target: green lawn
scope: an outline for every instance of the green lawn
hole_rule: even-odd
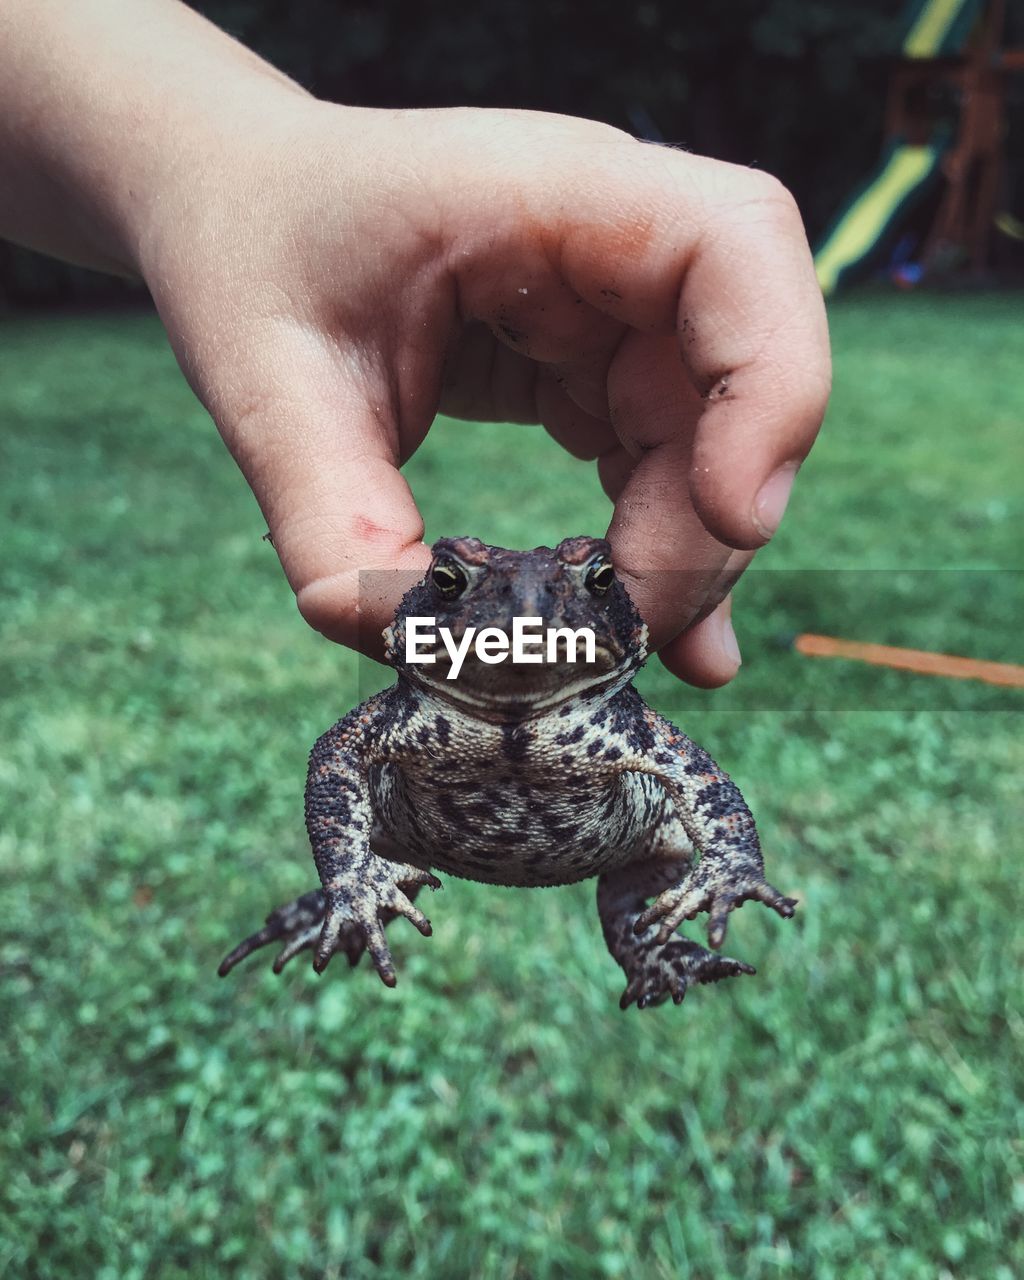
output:
[[[736,614],[747,663],[733,688],[708,694],[677,685],[656,665],[641,678],[646,696],[708,748],[738,780],[759,819],[773,882],[803,899],[792,924],[750,907],[732,923],[729,951],[758,965],[759,976],[692,992],[681,1008],[618,1012],[622,977],[603,949],[590,885],[544,892],[491,889],[450,879],[432,904],[433,940],[396,925],[397,990],[337,963],[318,980],[303,960],[278,979],[260,962],[218,981],[218,959],[271,906],[316,883],[300,815],[306,753],[315,736],[356,701],[356,659],[304,628],[262,534],[259,513],[148,316],[7,320],[0,327],[0,876],[0,1274],[37,1277],[420,1277],[745,1280],[807,1277],[1011,1280],[1024,1273],[1021,694],[797,657],[777,640],[800,629],[1020,661],[1024,308],[1019,297],[862,296],[834,307],[837,387],[825,436],[802,475],[784,531],[741,591]],[[433,536],[460,532],[519,547],[604,528],[607,513],[592,474],[532,429],[440,424],[409,469]]]

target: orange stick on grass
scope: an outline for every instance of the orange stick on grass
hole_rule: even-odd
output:
[[[1007,687],[1024,687],[1024,667],[1013,664],[994,662],[880,644],[847,640],[808,633],[796,636],[794,646],[799,653],[815,657],[841,657],[921,674],[959,679],[972,679]]]

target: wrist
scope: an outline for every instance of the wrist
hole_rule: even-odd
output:
[[[216,104],[175,103],[170,126],[160,119],[161,109],[157,103],[155,119],[140,139],[136,153],[117,175],[108,196],[109,222],[134,272],[153,288],[163,273],[181,259],[193,258],[201,266],[207,248],[215,252],[222,235],[235,234],[264,202],[273,174],[274,156],[295,148],[308,131],[305,124],[320,104],[307,93],[257,69],[220,93]]]

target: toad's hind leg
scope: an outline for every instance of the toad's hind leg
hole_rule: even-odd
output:
[[[637,935],[634,927],[649,898],[678,883],[686,875],[687,865],[681,860],[651,859],[632,863],[601,875],[598,880],[597,903],[602,928],[609,952],[626,973],[627,984],[619,1005],[624,1009],[635,1001],[639,1008],[654,1006],[671,997],[676,1004],[681,1003],[688,986],[719,981],[727,977],[756,972],[750,965],[711,952],[691,940],[675,935],[662,944],[657,941],[657,926]]]
[[[302,951],[312,948],[320,936],[325,914],[325,894],[319,889],[307,893],[271,912],[262,928],[235,947],[217,968],[220,976],[225,976],[241,961],[258,949],[276,942],[283,944],[272,965],[273,971],[279,974],[287,962]],[[353,924],[344,924],[341,929],[336,949],[346,955],[351,966],[357,965],[366,949],[362,928]],[[385,907],[378,915],[381,926],[385,927],[398,917],[398,913]],[[406,898],[412,903],[422,886],[410,884],[404,890]]]

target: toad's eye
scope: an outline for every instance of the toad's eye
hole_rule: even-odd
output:
[[[449,599],[456,598],[462,594],[468,584],[468,578],[463,569],[453,560],[449,558],[442,558],[435,563],[431,570],[431,581],[440,594]]]
[[[594,596],[602,596],[608,593],[615,579],[613,564],[603,557],[599,556],[593,560],[588,568],[584,581],[585,588]]]

